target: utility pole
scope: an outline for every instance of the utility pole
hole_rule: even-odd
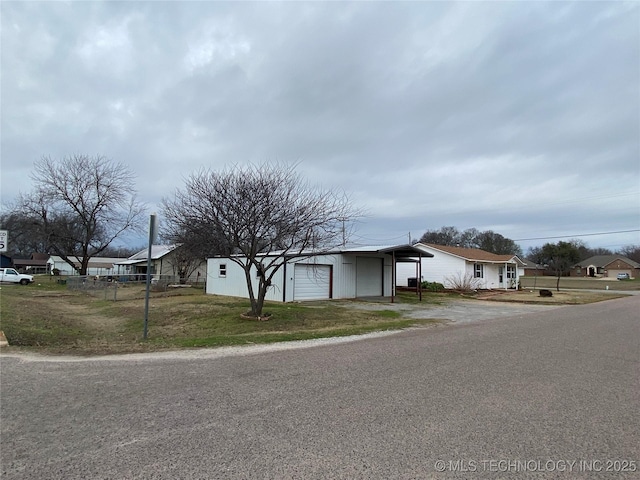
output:
[[[149,240],[147,258],[147,275],[146,282],[145,305],[144,320],[143,339],[147,341],[148,335],[148,323],[149,303],[149,299],[151,279],[151,266],[152,246],[155,240],[157,233],[157,217],[155,213],[150,215],[149,230]]]
[[[346,241],[345,222],[345,218],[342,218],[342,246],[345,247],[346,245]]]

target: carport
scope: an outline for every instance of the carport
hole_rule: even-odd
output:
[[[379,254],[389,255],[391,258],[391,302],[395,303],[396,281],[396,267],[397,263],[414,263],[416,266],[416,276],[419,280],[422,276],[422,258],[429,258],[434,256],[432,254],[410,245],[400,245],[402,246],[379,247],[365,247],[349,249],[344,249],[340,252],[345,255],[355,255],[362,254],[366,255]],[[365,271],[356,261],[357,267],[357,280],[365,276],[372,278],[376,277],[371,265]],[[417,281],[416,292],[419,296],[421,302],[422,294],[421,282]],[[360,291],[356,296],[359,297],[375,295],[367,295]],[[359,263],[365,263],[363,256],[355,258],[363,258]]]

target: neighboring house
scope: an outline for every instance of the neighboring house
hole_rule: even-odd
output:
[[[272,284],[267,293],[266,300],[285,302],[304,300],[337,299],[346,299],[364,297],[393,297],[395,293],[394,265],[401,260],[410,261],[414,258],[429,257],[428,253],[404,244],[404,246],[341,248],[327,252],[286,257],[281,266],[272,279]],[[206,293],[211,294],[248,298],[248,291],[244,270],[228,257],[216,257],[208,259]],[[256,293],[258,283],[257,272],[251,272]],[[265,255],[265,260],[273,259],[275,255]]]
[[[168,278],[172,281],[179,282],[179,261],[176,256],[176,250],[181,247],[178,245],[153,245],[151,251],[151,273],[156,281],[160,277]],[[144,249],[125,260],[121,260],[116,263],[116,275],[129,275],[134,276],[146,275],[147,271],[148,248]],[[185,281],[196,283],[204,281],[206,277],[206,262],[204,258],[200,265],[194,267],[193,271]]]
[[[452,288],[463,279],[470,279],[476,288],[485,289],[502,289],[517,288],[520,277],[523,271],[524,264],[516,255],[498,255],[479,249],[445,246],[418,243],[413,246],[434,256],[423,262],[421,281],[442,283],[446,288]],[[403,264],[397,264],[397,286],[408,286],[411,280],[416,278],[414,267]]]
[[[92,276],[110,276],[116,273],[116,263],[126,259],[115,257],[90,257],[87,271],[87,275]],[[59,256],[51,255],[47,261],[47,271],[52,273],[57,272],[59,275],[70,276],[78,275],[77,270]],[[81,258],[77,257],[69,257],[74,262],[75,266],[79,268],[81,263]]]
[[[50,255],[45,253],[33,253],[29,259],[13,259],[13,266],[20,272],[31,274],[44,274],[49,273],[50,269],[49,262]]]
[[[545,266],[528,259],[522,259],[522,267],[519,267],[519,276],[536,276],[551,275],[552,273]]]
[[[616,278],[618,273],[627,273],[632,278],[637,278],[640,273],[640,264],[628,258],[616,255],[596,255],[580,262],[570,271],[570,277],[577,277],[606,278]]]

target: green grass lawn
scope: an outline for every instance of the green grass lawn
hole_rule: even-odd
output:
[[[438,321],[402,318],[400,312],[385,309],[367,310],[346,308],[338,302],[278,303],[267,303],[264,310],[271,315],[270,320],[261,322],[241,317],[249,308],[248,299],[205,295],[201,289],[183,288],[160,292],[152,292],[149,311],[149,333],[147,341],[143,341],[144,303],[144,286],[120,287],[117,292],[107,291],[80,292],[71,290],[44,277],[33,285],[27,286],[3,285],[0,289],[0,330],[3,330],[12,348],[31,349],[51,353],[97,354],[147,351],[178,348],[251,344],[352,335],[434,323]],[[415,302],[413,294],[404,295],[404,301]],[[402,294],[396,301],[403,302]],[[431,301],[438,302],[436,295]]]

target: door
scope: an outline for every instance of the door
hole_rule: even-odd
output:
[[[294,264],[294,300],[318,300],[331,298],[331,265],[326,265]]]
[[[356,297],[377,296],[383,296],[383,259],[374,257],[356,257]]]

